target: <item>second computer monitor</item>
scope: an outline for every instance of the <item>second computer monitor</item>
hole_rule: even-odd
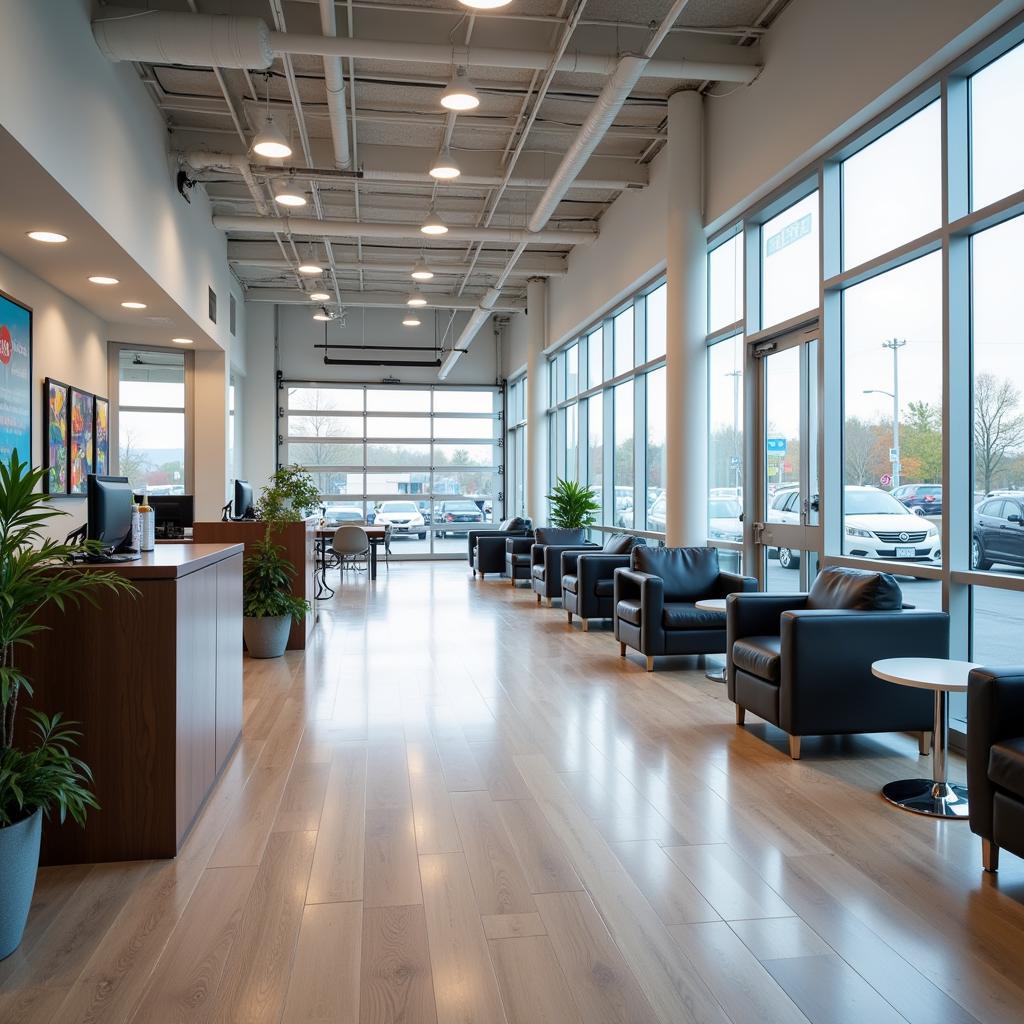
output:
[[[123,544],[131,535],[133,494],[127,477],[100,476],[90,473],[87,478],[87,516],[88,520],[87,535],[90,540],[100,541],[105,550],[112,551]]]
[[[236,479],[234,483],[234,505],[233,512],[236,519],[243,519],[253,518],[254,513],[253,502],[253,488],[247,481]]]
[[[168,537],[181,537],[185,528],[192,528],[194,520],[194,500],[192,495],[154,495],[149,497],[149,503],[155,514],[155,527],[158,535]]]

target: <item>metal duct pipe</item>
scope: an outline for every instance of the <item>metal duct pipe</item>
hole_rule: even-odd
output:
[[[344,74],[341,57],[335,56],[323,56],[323,63],[335,163],[341,168],[348,169],[351,165],[346,107]],[[337,31],[334,0],[320,0],[320,10],[322,30],[325,37],[336,37]]]
[[[234,154],[191,152],[181,156],[195,170],[214,168],[230,168],[238,171],[248,188],[259,213],[263,216],[269,215],[271,211],[262,189],[255,178],[247,156]]]
[[[104,9],[104,16],[93,22],[94,37],[102,52],[112,61],[137,61],[205,67],[263,69],[270,67],[275,54],[366,59],[405,63],[455,64],[544,71],[551,62],[550,52],[486,47],[463,47],[278,32],[271,32],[260,19],[172,12]],[[649,60],[642,73],[647,77],[708,80],[749,84],[760,73],[756,51],[737,47],[736,61]],[[557,63],[556,71],[592,73],[608,76],[614,73],[620,60],[614,55],[573,54],[565,54]]]
[[[413,262],[378,262],[364,260],[356,262],[344,261],[335,261],[335,270],[346,271],[391,272],[408,275],[417,264]],[[278,258],[233,258],[229,255],[228,260],[233,266],[272,269],[294,269],[295,265],[294,261]],[[469,263],[452,264],[440,263],[429,259],[425,260],[436,275],[459,275],[471,270]],[[510,274],[517,276],[564,277],[567,269],[514,268]],[[495,274],[504,268],[478,263],[475,269],[479,274]]]
[[[417,174],[412,172],[368,169],[363,168],[362,179],[369,181],[418,183],[434,184],[434,179],[427,174]],[[577,182],[574,187],[591,190],[614,190],[637,189],[646,187],[646,182],[609,179],[584,179]],[[492,187],[499,186],[505,179],[501,176],[476,176],[463,173],[454,183],[457,187],[468,186]],[[545,178],[511,177],[508,182],[508,187],[519,188],[539,189],[547,188],[550,182]]]
[[[398,224],[329,220],[321,221],[311,218],[293,218],[222,214],[212,216],[213,225],[221,230],[241,232],[267,233],[278,232],[334,238],[369,238],[414,239],[425,241],[426,237],[420,232],[418,224]],[[521,229],[469,227],[452,226],[443,237],[447,241],[483,241],[517,245],[523,243],[574,245],[591,241],[597,237],[597,231],[546,230],[542,232],[533,232]]]
[[[522,301],[501,298],[500,292],[492,288],[480,297],[423,293],[428,303],[415,309],[479,310],[486,302],[486,312],[521,312],[526,307]],[[342,289],[342,304],[346,307],[391,308],[409,309],[404,295],[391,292],[371,292],[347,291]],[[308,295],[295,289],[279,288],[257,288],[249,287],[246,295],[247,301],[270,302],[281,304],[304,305],[314,310],[317,306],[310,301]]]

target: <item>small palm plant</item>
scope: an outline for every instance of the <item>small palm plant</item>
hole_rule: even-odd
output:
[[[550,521],[553,526],[567,528],[585,528],[594,524],[600,505],[592,490],[587,486],[578,482],[559,478],[555,483],[552,493],[547,496],[550,506]]]

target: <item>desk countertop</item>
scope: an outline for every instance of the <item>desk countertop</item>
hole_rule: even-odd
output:
[[[233,556],[243,554],[244,546],[239,543],[185,543],[159,543],[154,551],[142,553],[136,561],[104,564],[92,563],[80,563],[80,568],[113,570],[126,577],[135,580],[168,579],[179,578]]]

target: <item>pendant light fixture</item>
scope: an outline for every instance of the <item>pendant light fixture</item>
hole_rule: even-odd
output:
[[[439,216],[432,207],[420,228],[421,233],[428,235],[442,235],[448,233],[448,227],[440,216]]]
[[[423,281],[430,280],[435,276],[434,273],[424,261],[420,258],[414,266],[411,273],[412,280]]]
[[[304,262],[298,266],[298,273],[308,276],[318,276],[324,273],[323,267],[318,264],[311,262]]]
[[[313,319],[317,321],[326,322],[331,321],[333,318],[326,306],[321,306],[313,315]]]
[[[292,150],[283,132],[277,125],[270,110],[269,85],[271,76],[267,73],[266,78],[267,95],[266,96],[267,108],[264,125],[254,138],[252,149],[253,153],[268,159],[281,159],[292,155]]]
[[[457,178],[461,173],[461,169],[453,157],[449,148],[446,144],[441,149],[433,161],[428,173],[435,179],[448,180]]]
[[[441,94],[440,99],[441,106],[449,110],[463,112],[475,109],[480,105],[480,99],[475,87],[467,75],[465,68],[460,67]]]
[[[274,187],[274,201],[280,205],[290,207],[301,207],[306,205],[307,201],[305,195],[299,190],[289,183],[282,183]]]
[[[310,301],[323,302],[330,300],[330,295],[328,292],[316,291],[309,294]]]
[[[460,0],[463,6],[473,9],[480,10],[488,10],[497,9],[508,5],[512,0]]]
[[[418,290],[411,293],[406,300],[407,305],[411,307],[422,307],[427,305],[427,298]]]
[[[409,327],[421,325],[422,321],[413,313],[407,313],[402,320],[402,324]]]

